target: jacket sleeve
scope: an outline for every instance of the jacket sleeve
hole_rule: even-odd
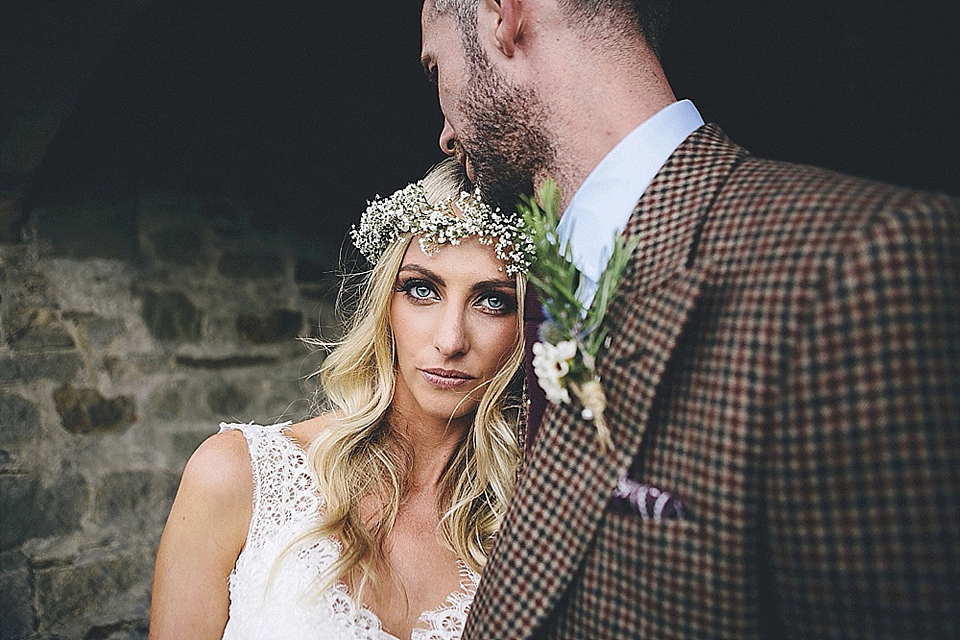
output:
[[[766,477],[767,515],[772,566],[785,637],[956,637],[960,630],[960,598],[955,590],[960,581],[960,227],[957,204],[947,199],[906,199],[876,216],[858,234],[844,241],[841,251],[822,262],[821,289],[808,297],[809,306],[798,314],[789,357],[784,368],[780,428],[770,431]]]

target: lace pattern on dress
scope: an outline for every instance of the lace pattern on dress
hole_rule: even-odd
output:
[[[316,491],[316,483],[308,467],[304,450],[282,432],[292,424],[287,422],[269,427],[258,427],[254,425],[221,425],[221,430],[238,429],[244,434],[250,449],[254,491],[253,498],[254,511],[246,543],[248,547],[259,548],[278,531],[289,530],[294,523],[316,520],[322,501]]]
[[[459,640],[462,635],[467,616],[478,586],[480,576],[458,559],[458,563],[460,574],[460,589],[451,593],[447,598],[444,604],[436,609],[424,611],[418,621],[428,624],[427,628],[415,628],[412,633],[411,640]]]
[[[247,424],[221,424],[220,431],[238,430],[243,433],[250,451],[253,480],[253,511],[246,543],[229,578],[230,612],[223,640],[265,639],[303,640],[319,638],[362,640],[397,640],[384,630],[377,615],[354,600],[343,583],[338,583],[316,595],[316,578],[329,568],[340,555],[339,541],[327,537],[304,546],[296,541],[316,523],[323,501],[302,447],[284,433],[290,422],[270,426]],[[410,640],[459,640],[480,576],[458,560],[460,571],[460,589],[451,593],[441,607],[423,612],[418,620],[424,625],[413,630]]]

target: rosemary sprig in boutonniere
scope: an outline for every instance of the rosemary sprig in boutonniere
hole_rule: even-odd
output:
[[[571,404],[575,399],[581,407],[581,417],[594,423],[601,449],[607,452],[612,446],[611,435],[604,416],[606,397],[595,368],[596,359],[607,335],[603,322],[607,309],[617,294],[619,282],[636,242],[617,235],[608,265],[599,280],[595,296],[589,308],[585,308],[575,294],[582,276],[568,258],[568,246],[561,246],[557,228],[560,219],[558,188],[553,180],[547,179],[538,191],[539,203],[533,198],[523,198],[519,208],[527,227],[532,228],[536,254],[527,277],[539,294],[546,318],[540,329],[540,341],[533,346],[535,374],[549,401],[555,404]]]

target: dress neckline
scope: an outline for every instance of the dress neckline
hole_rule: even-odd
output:
[[[421,612],[417,619],[417,625],[426,623],[431,626],[414,626],[409,640],[416,640],[420,635],[440,630],[434,622],[441,620],[447,612],[459,612],[464,605],[468,606],[473,597],[480,577],[468,567],[461,559],[456,558],[460,580],[460,586],[449,593],[443,601],[436,607],[427,609]],[[374,624],[379,635],[383,636],[385,640],[404,640],[399,637],[385,630],[382,622],[378,615],[366,605],[358,602],[347,589],[345,584],[338,582],[337,587],[343,587],[343,595],[351,601],[363,615],[367,616],[370,623]]]
[[[474,595],[479,582],[479,574],[469,568],[461,558],[456,557],[455,561],[458,569],[459,587],[450,592],[438,606],[422,611],[416,620],[418,624],[431,623],[430,627],[413,626],[410,640],[415,640],[419,635],[438,630],[432,623],[441,619],[447,612],[456,612],[468,606]],[[366,605],[356,600],[344,582],[339,581],[332,587],[350,601],[356,609],[384,640],[404,640],[386,631],[378,614]],[[299,463],[307,466],[307,451],[291,433],[292,422],[286,422],[273,425],[278,435],[295,449]],[[342,550],[341,540],[329,536],[339,556]],[[312,490],[319,495],[312,469],[306,467],[313,485]]]

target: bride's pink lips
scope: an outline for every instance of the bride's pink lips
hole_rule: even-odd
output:
[[[455,389],[463,386],[471,382],[474,378],[468,374],[455,370],[448,370],[440,368],[433,368],[429,369],[420,369],[421,373],[427,382],[436,387],[444,389]]]

